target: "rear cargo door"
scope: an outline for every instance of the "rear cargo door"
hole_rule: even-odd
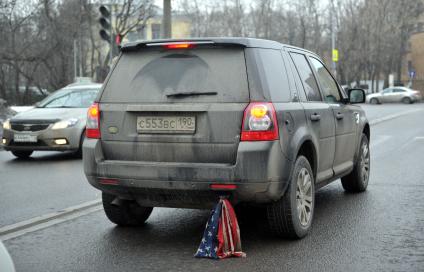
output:
[[[241,47],[231,48],[208,46],[196,46],[184,49],[156,46],[122,54],[110,78],[105,87],[100,100],[102,144],[105,158],[109,160],[192,163],[206,163],[235,164],[243,112],[249,101],[249,94],[244,51]]]

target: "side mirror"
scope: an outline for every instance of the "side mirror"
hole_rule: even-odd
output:
[[[350,89],[348,92],[349,99],[349,103],[354,104],[360,103],[364,103],[366,99],[365,91],[362,89]]]

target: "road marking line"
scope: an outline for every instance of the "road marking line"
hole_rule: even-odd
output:
[[[6,226],[0,228],[0,240],[4,241],[32,232],[42,229],[67,221],[98,211],[102,209],[101,200],[95,200],[80,204],[75,206],[69,207],[60,211],[43,215],[30,219],[10,225]]]
[[[377,138],[376,140],[372,140],[371,143],[371,148],[372,148],[385,142],[393,137],[394,136],[384,135],[380,135],[375,137]]]
[[[411,110],[399,113],[393,114],[383,117],[372,120],[368,123],[370,123],[370,125],[374,125],[387,121],[400,117],[404,115],[406,115],[417,112],[423,111],[423,109],[414,109],[412,110]]]

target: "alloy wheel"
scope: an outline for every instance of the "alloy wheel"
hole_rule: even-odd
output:
[[[312,193],[313,195],[312,188],[312,179],[310,174],[306,168],[302,168],[298,174],[297,183],[296,196],[297,210],[300,223],[303,226],[307,226],[311,220],[312,210]]]
[[[361,174],[362,180],[366,186],[367,182],[368,184],[369,177],[370,163],[370,159],[369,148],[367,143],[363,143],[362,147],[361,158],[360,167],[361,165]]]

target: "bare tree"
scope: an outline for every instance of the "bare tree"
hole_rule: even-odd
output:
[[[101,42],[98,33],[99,28],[97,20],[99,2],[95,0],[38,0],[32,1],[18,0],[0,1],[0,31],[2,38],[0,45],[0,95],[13,103],[29,103],[31,99],[29,90],[36,86],[40,90],[47,89],[54,90],[62,87],[72,82],[74,78],[74,61],[73,56],[76,49],[78,53],[77,65],[79,71],[78,75],[93,77],[97,67],[102,65],[106,44]],[[153,12],[152,0],[117,0],[114,6],[116,17],[114,24],[115,33],[119,33],[124,35],[138,27],[142,27],[146,20],[152,16]],[[75,40],[77,47],[73,47]]]
[[[386,85],[389,74],[396,74],[397,80],[401,80],[402,70],[409,38],[419,17],[424,12],[423,0],[334,0],[325,2],[317,0],[226,0],[219,1],[204,0],[174,0],[173,6],[180,8],[174,12],[180,12],[191,19],[192,35],[196,37],[215,36],[244,36],[270,39],[302,47],[320,54],[329,64],[331,55],[331,20],[336,20],[337,47],[340,53],[337,75],[344,85],[366,79],[372,81],[372,90],[380,89],[380,79],[385,79]],[[106,70],[108,44],[99,39],[98,8],[102,1],[98,0],[36,0],[32,1],[20,0],[2,0],[0,4],[0,34],[2,38],[0,45],[0,97],[19,103],[28,103],[31,99],[29,89],[34,87],[52,90],[62,87],[73,81],[74,75],[74,52],[78,53],[77,65],[79,75],[93,77],[99,68]],[[153,0],[111,0],[114,15],[113,34],[120,34],[124,36],[133,31],[142,31],[148,19],[153,16],[155,10]],[[330,3],[336,12],[329,14]]]
[[[116,19],[114,23],[114,31],[124,36],[130,32],[137,28],[144,28],[147,20],[151,18],[154,14],[154,6],[152,0],[114,0],[112,3]]]

